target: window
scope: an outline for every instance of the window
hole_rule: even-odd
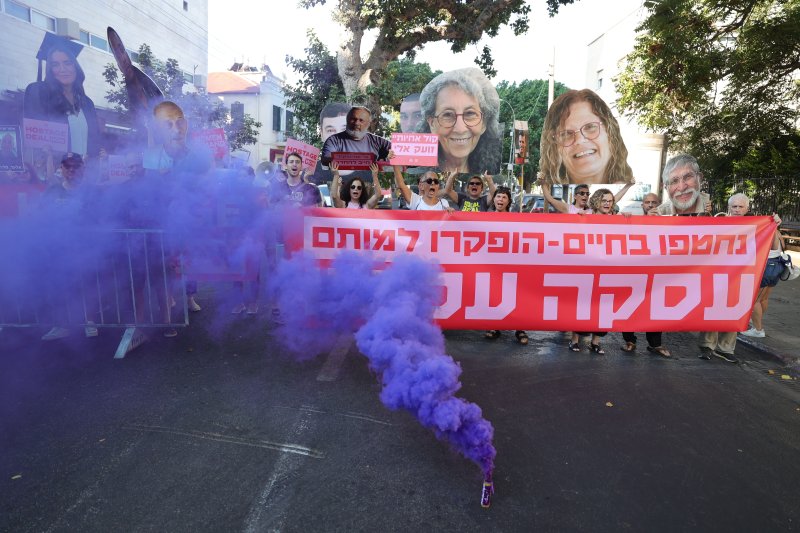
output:
[[[27,7],[17,3],[12,0],[6,0],[5,5],[5,9],[8,14],[15,17],[30,23],[30,9]]]
[[[188,12],[189,8],[189,4],[187,0],[184,0],[183,3],[183,10]]]
[[[185,83],[192,84],[194,83],[194,77],[191,73],[184,71],[182,71],[183,78]]]
[[[45,15],[36,11],[30,11],[31,23],[35,26],[52,32],[56,32],[56,20],[53,18]]]
[[[126,49],[126,50],[132,62],[138,62],[139,56],[139,54],[129,49]]]
[[[80,32],[80,36],[79,40],[86,45],[90,45],[90,35],[88,32],[81,30]]]
[[[292,112],[288,110],[286,112],[286,128],[287,134],[291,134],[292,133],[293,125],[293,112]]]
[[[281,131],[281,108],[278,106],[273,106],[273,117],[272,115],[273,122],[272,127],[273,131]]]
[[[597,71],[596,90],[600,90],[602,88],[603,82],[603,71],[602,69]]]
[[[96,35],[90,33],[90,42],[91,46],[97,48],[101,50],[108,51],[109,49],[107,41]]]
[[[231,116],[232,122],[236,125],[241,125],[244,119],[244,105],[240,102],[237,101],[232,103],[230,107],[231,111]]]

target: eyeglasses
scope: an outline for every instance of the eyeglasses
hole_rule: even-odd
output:
[[[581,191],[579,192],[575,192],[575,195],[578,196],[587,196],[589,195],[589,191]]]
[[[455,125],[459,116],[462,117],[464,123],[468,126],[476,126],[482,121],[482,115],[479,111],[469,110],[459,114],[452,111],[445,111],[434,117],[442,127],[451,127]]]
[[[482,186],[483,184],[482,182],[478,181],[472,181],[467,184],[470,186]]]
[[[608,200],[604,199],[599,202],[602,204],[613,204],[614,200]]]
[[[592,140],[598,137],[601,131],[602,122],[590,122],[581,126],[579,130],[561,130],[553,134],[553,138],[557,144],[563,147],[568,147],[572,145],[576,142],[577,134],[580,133],[586,140]]]
[[[682,176],[672,178],[667,181],[668,187],[674,187],[681,183],[686,184],[693,180],[697,179],[698,174],[693,171],[687,173]]]
[[[352,184],[350,187],[351,190],[362,190],[363,187],[360,185]]]
[[[429,185],[438,185],[440,182],[440,180],[435,178],[428,178],[424,180],[423,181],[423,182],[428,184]]]

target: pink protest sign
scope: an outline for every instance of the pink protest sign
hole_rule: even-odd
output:
[[[125,156],[115,155],[108,155],[108,183],[113,184],[117,184],[126,181],[130,178],[129,168]]]
[[[395,157],[389,161],[393,165],[424,166],[438,166],[438,135],[433,134],[411,133],[393,133],[391,137],[392,150],[395,152]]]
[[[284,161],[290,153],[298,153],[303,159],[303,168],[312,173],[315,169],[321,150],[313,146],[294,139],[289,138],[286,143],[284,157]]]
[[[51,122],[26,118],[23,121],[23,141],[26,148],[44,148],[48,147],[55,152],[68,152],[68,125],[64,123]]]
[[[333,161],[337,163],[340,170],[369,170],[371,164],[376,160],[376,155],[370,152],[333,152],[332,155]]]
[[[214,159],[222,159],[227,155],[229,148],[225,133],[223,128],[216,128],[212,129],[199,130],[191,132],[191,139],[206,146],[212,152]]]

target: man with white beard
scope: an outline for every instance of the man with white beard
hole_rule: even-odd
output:
[[[646,214],[653,215],[666,215],[701,216],[711,213],[711,204],[709,195],[700,191],[702,184],[702,175],[697,160],[689,154],[680,154],[668,160],[661,176],[669,199]]]
[[[347,114],[347,123],[345,131],[330,136],[324,143],[321,155],[321,163],[327,166],[332,160],[334,152],[352,152],[371,153],[375,154],[377,160],[385,160],[390,156],[391,144],[388,140],[373,134],[368,131],[370,125],[372,121],[372,114],[365,106],[353,106]]]

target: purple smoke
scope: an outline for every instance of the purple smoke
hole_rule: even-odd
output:
[[[286,324],[279,332],[287,347],[301,358],[312,357],[331,344],[339,334],[354,332],[359,349],[368,359],[371,370],[380,376],[383,388],[380,395],[381,400],[390,410],[404,409],[415,415],[423,426],[434,431],[437,437],[450,443],[462,454],[480,465],[486,476],[492,472],[496,451],[492,444],[493,427],[482,415],[480,407],[455,396],[460,387],[461,367],[446,353],[441,329],[433,323],[433,314],[439,299],[438,287],[439,267],[410,256],[399,259],[383,271],[375,272],[376,263],[362,255],[347,252],[340,255],[328,269],[321,269],[314,258],[304,254],[297,254],[280,265],[272,282]]]

